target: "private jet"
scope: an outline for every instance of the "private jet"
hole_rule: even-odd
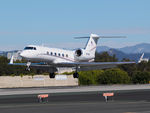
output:
[[[48,69],[50,79],[51,78],[55,78],[55,72],[56,72],[61,68],[71,68],[75,71],[73,75],[74,78],[78,78],[79,76],[78,72],[80,71],[93,70],[111,68],[118,66],[116,65],[127,64],[132,64],[136,62],[94,62],[96,49],[98,40],[100,38],[112,38],[114,37],[99,36],[95,34],[91,34],[90,37],[76,37],[79,38],[88,38],[88,41],[85,47],[86,48],[80,48],[73,50],[60,49],[56,48],[52,48],[41,46],[33,45],[29,45],[24,48],[20,54],[21,57],[25,58],[28,62],[26,63],[13,63],[13,56],[12,56],[9,64],[12,65],[23,65],[27,66],[27,69],[30,70],[30,67],[36,67],[42,69]],[[34,61],[38,62],[40,63],[31,63]]]

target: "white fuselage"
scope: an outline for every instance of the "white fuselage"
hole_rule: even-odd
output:
[[[88,54],[87,54],[88,52],[85,53],[80,56],[80,58],[75,55],[75,50],[68,50],[55,48],[51,48],[40,46],[30,45],[26,47],[20,54],[20,56],[21,56],[26,59],[30,61],[38,61],[50,63],[55,63],[70,62],[88,61],[89,61],[94,59],[95,55],[94,56],[92,55],[91,57],[90,53]]]
[[[97,43],[99,36],[94,34],[91,34],[87,43],[84,49],[78,48],[80,49],[72,50],[73,51],[69,50],[55,48],[51,48],[40,46],[33,45],[29,45],[21,52],[20,56],[21,56],[26,59],[28,60],[35,61],[40,61],[50,63],[61,63],[66,62],[64,63],[73,62],[90,62],[94,61],[96,48]]]

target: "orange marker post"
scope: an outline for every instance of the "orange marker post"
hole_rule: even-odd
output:
[[[48,101],[48,94],[41,94],[37,96],[38,98],[38,102],[44,102],[45,99],[47,103]]]
[[[108,97],[110,97],[114,96],[114,93],[103,93],[104,98],[105,96],[106,103],[108,101]]]

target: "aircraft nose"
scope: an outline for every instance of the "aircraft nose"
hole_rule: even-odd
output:
[[[20,54],[21,57],[25,57],[25,53],[22,51]]]

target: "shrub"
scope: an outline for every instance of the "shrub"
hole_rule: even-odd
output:
[[[127,72],[124,71],[119,69],[108,69],[106,70],[105,70],[103,74],[100,76],[99,76],[98,80],[100,85],[101,84],[125,84],[130,83],[130,78],[127,73]]]
[[[73,75],[74,71],[72,72],[65,72],[61,74],[65,75]]]
[[[95,85],[99,84],[98,83],[98,79],[100,75],[101,76],[102,73],[103,75],[103,70],[98,70],[100,71],[94,70],[92,71],[83,71],[79,72],[79,84],[82,85],[92,85],[90,84]]]
[[[150,72],[144,72],[139,71],[135,72],[132,78],[133,83],[137,83],[136,84],[138,83],[143,84],[149,83],[150,79]]]

